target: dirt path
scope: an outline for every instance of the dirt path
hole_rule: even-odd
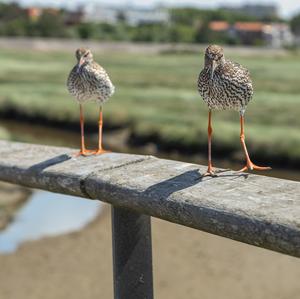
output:
[[[300,275],[300,260],[253,247],[159,220],[153,219],[154,272],[155,278],[155,299],[181,299],[185,298],[194,299],[235,299],[294,299],[298,298],[300,291],[299,279]],[[7,299],[64,299],[68,298],[81,299],[112,298],[111,239],[110,214],[107,208],[104,214],[80,232],[33,242],[25,244],[18,252],[12,255],[0,256],[0,298]]]

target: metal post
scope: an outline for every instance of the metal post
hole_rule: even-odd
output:
[[[153,285],[152,262],[151,226],[151,220],[150,216],[143,215],[138,213],[121,208],[113,207],[112,205],[112,230],[113,252],[114,287],[114,299],[153,299]]]

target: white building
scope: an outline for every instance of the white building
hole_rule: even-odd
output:
[[[117,9],[113,7],[105,6],[94,4],[95,5],[91,4],[87,5],[83,8],[84,12],[84,21],[89,22],[107,23],[112,24],[116,23],[118,19],[118,15],[119,13]]]
[[[125,21],[132,26],[136,26],[140,24],[164,23],[169,21],[169,13],[167,9],[159,7],[149,8],[142,8],[129,6],[127,7],[121,7],[107,6],[96,4],[92,4],[84,7],[84,21],[91,22],[105,23],[114,24],[118,22],[120,16],[124,17]]]
[[[278,48],[295,44],[295,37],[291,31],[289,24],[281,23],[247,22],[237,22],[234,24],[230,24],[224,21],[214,21],[209,24],[209,29],[217,33],[226,34],[231,37],[236,38],[243,44],[248,45],[254,45],[258,41],[263,41],[265,45],[270,46],[268,47]]]
[[[128,8],[123,11],[126,21],[131,25],[136,26],[140,24],[162,23],[165,23],[169,21],[169,13],[167,9],[166,9],[158,7],[154,8]]]
[[[294,44],[295,42],[295,38],[289,26],[289,25],[282,23],[273,23],[269,25],[265,25],[263,29],[265,39],[268,45],[275,48],[279,48],[285,46],[290,46]]]

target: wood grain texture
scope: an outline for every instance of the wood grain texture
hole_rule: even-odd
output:
[[[166,220],[246,243],[294,256],[300,257],[300,183],[261,176],[238,173],[231,171],[220,172],[218,177],[214,178],[209,177],[201,178],[201,174],[206,171],[206,166],[184,163],[176,161],[165,160],[147,156],[112,153],[99,156],[85,157],[74,157],[76,150],[71,149],[0,141],[0,180],[55,192],[80,196],[85,198],[96,199],[110,203],[118,207],[122,207]]]

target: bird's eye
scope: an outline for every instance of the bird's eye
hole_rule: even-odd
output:
[[[87,57],[89,53],[88,52],[84,54],[85,59]]]

